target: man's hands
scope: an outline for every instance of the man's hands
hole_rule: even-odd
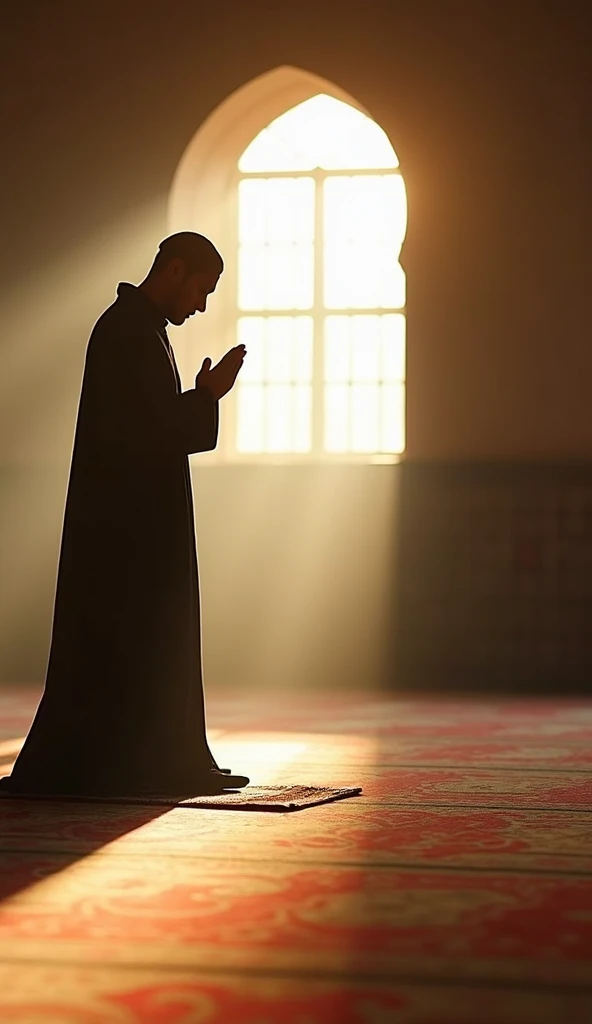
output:
[[[210,357],[206,357],[198,374],[195,381],[196,387],[205,386],[210,389],[215,399],[219,400],[230,391],[234,384],[244,360],[246,352],[246,347],[242,344],[229,350],[218,363],[212,369]]]

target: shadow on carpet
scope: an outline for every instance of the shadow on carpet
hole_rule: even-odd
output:
[[[200,795],[196,796],[182,794],[177,796],[149,794],[118,796],[43,794],[30,794],[3,792],[0,796],[15,800],[38,800],[56,802],[73,802],[121,804],[152,805],[193,809],[213,809],[247,811],[290,812],[359,795],[363,787],[332,787],[293,785],[249,786],[242,790],[229,790],[221,794]]]

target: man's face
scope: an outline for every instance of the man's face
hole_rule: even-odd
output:
[[[185,276],[184,274],[176,281],[171,289],[170,298],[170,309],[167,315],[168,319],[175,325],[180,325],[197,312],[205,313],[208,296],[214,292],[220,275],[214,272],[197,272]]]

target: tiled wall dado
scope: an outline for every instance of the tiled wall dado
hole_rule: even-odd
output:
[[[406,465],[401,468],[394,649],[395,672],[401,684],[532,691],[539,689],[592,690],[592,465]]]

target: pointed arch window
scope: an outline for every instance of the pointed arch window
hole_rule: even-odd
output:
[[[249,352],[237,384],[233,447],[237,456],[296,455],[331,459],[353,455],[399,455],[405,448],[405,276],[399,260],[406,229],[407,209],[405,188],[394,149],[381,127],[360,110],[330,95],[317,94],[282,114],[256,135],[240,156],[236,170],[237,213],[236,218],[237,269],[234,317],[236,342],[244,342]]]

